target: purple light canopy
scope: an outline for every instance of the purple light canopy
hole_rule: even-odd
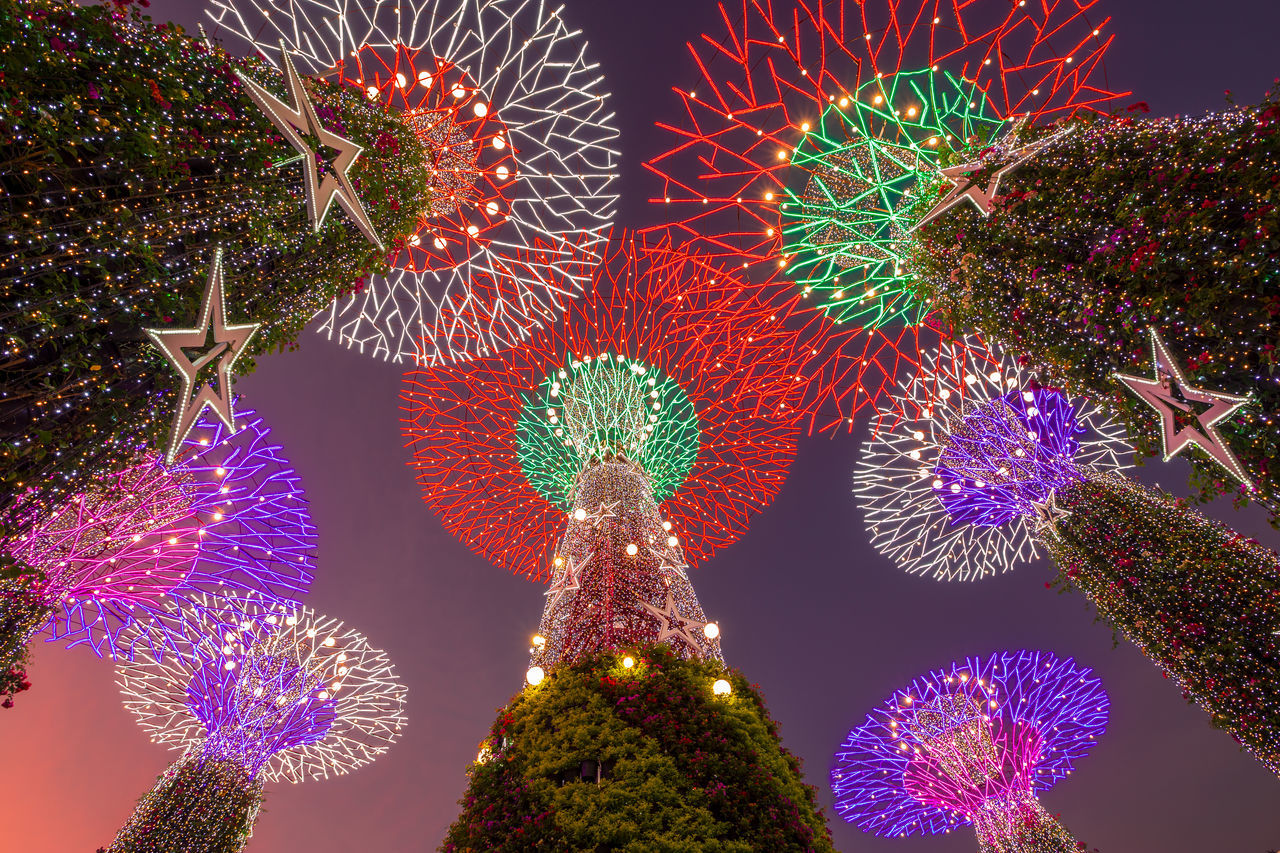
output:
[[[336,719],[336,702],[329,696],[322,674],[305,670],[296,659],[278,655],[242,658],[239,664],[230,658],[206,658],[196,665],[186,691],[188,710],[204,727],[208,734],[204,749],[205,753],[233,759],[254,773],[273,755],[283,750],[318,743],[328,734]]]
[[[73,585],[56,585],[47,592],[55,607],[45,631],[50,641],[89,645],[97,654],[130,655],[134,649],[120,638],[123,629],[138,622],[149,623],[170,603],[195,608],[201,592],[216,595],[219,609],[243,610],[251,605],[295,602],[309,589],[313,574],[316,533],[299,478],[278,446],[269,441],[270,429],[251,409],[238,412],[239,430],[232,432],[216,419],[202,418],[186,439],[174,464],[167,467],[156,457],[147,457],[132,469],[130,481],[117,477],[104,479],[100,493],[78,498],[74,523],[56,514],[55,522],[33,535],[49,561],[55,555],[61,563],[60,577],[76,577]],[[146,485],[145,491],[123,495],[120,488],[130,482]],[[144,632],[146,642],[164,638],[164,633]],[[132,473],[145,469],[145,478]]]
[[[1109,704],[1099,680],[1089,670],[1047,652],[1019,651],[965,659],[916,679],[868,715],[864,723],[851,731],[837,753],[831,775],[836,810],[844,820],[879,836],[928,835],[974,824],[981,840],[1010,821],[1032,827],[1047,817],[1035,796],[1066,776],[1106,728]]]
[[[941,448],[933,471],[935,495],[954,523],[995,527],[1032,513],[1032,503],[1046,500],[1053,489],[1084,479],[1074,459],[1081,446],[1078,436],[1087,432],[1073,403],[1058,391],[1039,389],[1016,389],[996,398],[980,402],[960,417],[952,416],[949,433]]]

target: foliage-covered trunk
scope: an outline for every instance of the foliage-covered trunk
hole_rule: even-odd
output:
[[[1280,105],[1272,96],[1260,106],[1196,119],[1125,117],[1084,122],[1002,178],[995,210],[985,219],[965,204],[919,229],[909,264],[922,292],[949,324],[978,330],[1042,371],[1042,380],[1107,404],[1126,427],[1131,441],[1143,455],[1161,452],[1158,414],[1113,378],[1116,372],[1154,377],[1149,327],[1156,328],[1194,386],[1255,399],[1217,426],[1260,492],[1256,496],[1276,511],[1280,494],[1280,270]],[[1243,501],[1248,493],[1200,448],[1185,451],[1193,465],[1192,483],[1202,498],[1233,492]]]
[[[1065,584],[1085,592],[1102,616],[1184,686],[1184,695],[1209,710],[1213,724],[1228,731],[1274,772],[1280,775],[1280,640],[1274,632],[1280,629],[1280,560],[1275,553],[1170,498],[1115,475],[1090,474],[1085,481],[1058,491],[1058,504],[1073,514],[1057,521],[1058,535],[1046,534],[1041,541],[1057,563]]]
[[[159,26],[114,4],[80,7],[61,0],[0,0],[0,182],[5,200],[0,207],[0,328],[4,348],[0,389],[0,510],[19,497],[35,503],[61,497],[144,446],[160,449],[177,400],[178,376],[144,334],[144,328],[194,327],[215,247],[223,247],[229,323],[262,322],[246,356],[290,345],[312,315],[387,261],[384,253],[359,234],[335,203],[322,230],[314,234],[305,212],[301,161],[243,89],[234,72],[246,72],[287,102],[282,74],[259,60],[241,61],[173,26]],[[308,83],[321,124],[366,149],[349,173],[376,229],[387,246],[414,229],[428,199],[425,151],[406,123],[368,104],[363,92],[322,81]],[[248,356],[236,364],[237,373],[253,370]]]
[[[554,668],[541,684],[527,688],[502,711],[473,768],[461,815],[451,828],[441,849],[447,853],[542,850],[713,853],[834,851],[812,789],[802,782],[799,761],[780,745],[777,728],[758,694],[738,675],[717,663],[681,660],[666,646],[649,646],[624,652],[603,653]],[[717,678],[732,683],[732,694],[718,695],[712,691]]]
[[[247,844],[262,800],[263,786],[235,762],[203,757],[194,751],[171,766],[160,778],[156,786],[141,799],[133,814],[108,849],[108,853],[237,853]]]

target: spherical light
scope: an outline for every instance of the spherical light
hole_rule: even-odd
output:
[[[547,641],[545,637],[537,633],[532,639],[532,643],[535,647],[540,649],[544,647]]]
[[[710,640],[714,640],[720,636],[720,630],[717,623],[713,622],[709,622],[704,626],[703,631],[704,635]]]
[[[732,686],[726,679],[719,679],[714,682],[713,691],[715,695],[729,695],[732,691]]]
[[[624,668],[632,668],[635,664],[635,660],[630,656],[625,656],[622,662]]]
[[[539,684],[544,680],[545,676],[544,670],[538,666],[534,666],[529,668],[526,674],[526,679],[529,685],[535,686]]]
[[[629,543],[626,547],[626,552],[628,556],[635,556],[638,552],[638,546],[634,543]]]

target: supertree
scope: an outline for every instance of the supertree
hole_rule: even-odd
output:
[[[316,535],[299,480],[278,447],[270,442],[270,429],[251,411],[245,411],[242,430],[232,433],[216,420],[204,420],[186,437],[178,463],[170,466],[154,455],[140,456],[129,467],[91,482],[90,487],[19,525],[30,532],[9,541],[3,553],[17,564],[14,576],[0,580],[0,671],[22,666],[31,640],[38,634],[71,645],[86,644],[98,654],[128,654],[133,642],[122,640],[121,632],[152,620],[157,612],[180,601],[194,608],[202,593],[217,593],[221,608],[233,610],[237,601],[294,601],[308,590],[312,576]],[[151,652],[163,655],[167,634],[146,634],[162,643]]]
[[[141,801],[108,850],[113,853],[231,853],[242,849],[252,832],[266,782],[298,782],[344,774],[383,755],[403,730],[406,693],[384,651],[372,648],[363,634],[299,605],[264,607],[243,621],[225,618],[206,598],[199,609],[168,608],[159,621],[182,623],[180,629],[135,626],[128,637],[139,644],[133,660],[117,665],[125,705],[153,740],[184,752]],[[160,657],[150,654],[157,629],[191,638],[177,654]]]
[[[1083,591],[1101,615],[1182,685],[1186,697],[1207,709],[1215,726],[1226,729],[1275,773],[1280,770],[1280,641],[1273,632],[1280,621],[1280,556],[1163,493],[1140,485],[1119,473],[1124,456],[1123,431],[1091,406],[1035,381],[1014,363],[994,353],[979,363],[946,345],[923,373],[903,381],[900,394],[922,413],[914,422],[891,414],[876,425],[856,470],[856,486],[875,547],[908,571],[947,580],[975,580],[1008,569],[1043,550],[1057,563],[1063,585]],[[967,400],[959,403],[958,387],[967,387]],[[1001,364],[990,371],[990,358]]]
[[[213,0],[210,14],[219,27],[268,57],[277,57],[283,45],[313,72],[355,89],[410,129],[431,153],[431,203],[415,210],[416,230],[392,258],[390,273],[367,278],[356,297],[330,305],[321,328],[329,337],[357,350],[399,362],[432,364],[494,352],[553,319],[567,300],[582,290],[600,256],[614,215],[618,133],[598,66],[588,58],[586,41],[564,21],[561,8],[532,0],[410,0],[392,5],[350,0]]]
[[[143,18],[129,2],[82,6],[62,0],[4,0],[0,5],[0,42],[5,45],[5,73],[0,82],[0,185],[7,202],[0,214],[5,251],[0,262],[0,346],[5,370],[0,386],[0,511],[17,500],[50,502],[84,490],[91,479],[130,467],[140,454],[166,445],[172,451],[203,400],[216,401],[230,425],[231,380],[254,369],[254,356],[291,346],[304,324],[339,293],[385,263],[387,253],[416,228],[416,212],[429,200],[428,150],[414,133],[350,87],[301,78],[291,66],[282,73],[258,59],[236,60],[213,43]]]
[[[1041,804],[1037,795],[1067,776],[1106,728],[1109,703],[1101,684],[1091,671],[1045,651],[997,652],[986,658],[969,658],[915,679],[906,689],[897,691],[850,733],[836,754],[831,776],[836,811],[846,820],[875,835],[894,837],[948,833],[965,824],[975,827],[981,853],[1074,853],[1080,848],[1064,827]]]
[[[674,88],[682,107],[679,120],[658,123],[673,136],[670,149],[646,164],[664,183],[656,202],[670,206],[675,226],[718,254],[738,256],[779,271],[794,282],[803,304],[836,324],[814,388],[837,403],[845,418],[832,421],[826,404],[817,410],[817,427],[853,426],[853,414],[873,403],[903,368],[912,368],[952,325],[919,293],[908,257],[914,234],[947,178],[944,169],[974,160],[989,147],[1005,152],[1013,143],[1015,122],[1037,124],[1104,107],[1114,96],[1097,82],[1102,56],[1111,41],[1103,22],[1089,20],[1096,2],[978,2],[945,5],[934,0],[744,0],[719,6],[725,28],[688,45],[698,71],[690,85]]]
[[[718,625],[706,618],[689,581],[688,568],[743,534],[748,517],[776,496],[795,451],[800,387],[795,370],[804,336],[788,327],[772,298],[780,292],[666,243],[644,245],[623,234],[600,265],[590,292],[568,306],[561,321],[498,356],[408,374],[406,430],[426,500],[456,536],[492,562],[549,584],[539,632],[533,638],[527,688],[500,717],[497,732],[510,716],[516,745],[493,768],[473,771],[471,788],[445,850],[525,849],[535,836],[552,849],[592,849],[626,840],[656,850],[679,835],[691,849],[747,849],[757,829],[740,814],[746,793],[698,794],[709,781],[695,747],[670,732],[646,733],[649,722],[696,706],[684,730],[718,756],[726,747],[720,732],[736,731],[730,742],[761,750],[760,760],[735,761],[733,775],[780,774],[778,784],[749,787],[761,814],[777,814],[781,850],[831,849],[809,795],[758,704],[715,703],[711,687],[717,679],[730,688],[721,660]],[[556,790],[559,776],[587,759],[609,769],[609,795]],[[610,698],[615,670],[640,683],[636,707],[622,714]],[[670,767],[658,798],[642,809],[654,762]],[[561,719],[557,737],[540,742],[531,735],[547,719]],[[577,703],[580,713],[562,719],[558,710]]]

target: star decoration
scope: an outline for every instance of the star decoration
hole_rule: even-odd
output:
[[[689,580],[686,570],[686,565],[677,560],[671,560],[671,553],[664,549],[650,547],[649,552],[658,559],[658,569],[659,573],[676,575],[685,580]]]
[[[182,443],[205,408],[210,408],[229,429],[236,430],[231,389],[234,365],[260,324],[228,326],[226,322],[221,249],[215,253],[203,296],[199,324],[193,329],[149,329],[143,330],[182,376],[183,384],[166,452],[166,462],[172,464]],[[210,383],[201,384],[198,392],[192,393],[201,372],[216,361],[216,388]],[[194,349],[203,350],[193,361],[185,351]]]
[[[1041,149],[1070,132],[1072,128],[1067,128],[1008,152],[1009,160],[991,175],[986,187],[979,187],[972,177],[987,164],[980,160],[939,169],[941,176],[952,184],[946,195],[912,226],[911,231],[920,228],[967,199],[974,205],[983,217],[989,216],[993,206],[993,199],[998,195],[1000,183],[1004,176],[1029,160]],[[1020,122],[1013,130],[1010,136],[1022,126]]]
[[[1170,353],[1155,327],[1149,329],[1152,345],[1154,379],[1149,379],[1117,373],[1114,377],[1159,413],[1161,418],[1161,436],[1165,462],[1192,444],[1198,446],[1216,462],[1252,490],[1256,488],[1231,450],[1214,426],[1250,401],[1250,397],[1232,395],[1191,386],[1186,380],[1177,362]],[[1179,427],[1174,410],[1195,416],[1195,424]],[[1206,404],[1210,407],[1196,415],[1191,403]]]
[[[595,512],[587,515],[585,519],[590,521],[593,528],[599,528],[602,523],[611,518],[617,518],[616,510],[620,505],[621,501],[615,501],[611,503],[601,502],[599,509]]]
[[[688,618],[679,613],[673,593],[668,589],[664,608],[658,608],[646,602],[641,602],[642,606],[651,614],[659,620],[660,624],[657,643],[673,638],[683,641],[701,657],[703,650],[701,644],[691,629],[699,630],[705,628],[705,624]]]
[[[252,99],[300,156],[304,167],[307,212],[314,233],[320,231],[333,201],[337,201],[368,240],[380,249],[385,248],[374,229],[347,173],[363,151],[361,146],[324,128],[319,121],[303,82],[282,42],[281,54],[292,106],[287,105],[249,77],[236,70],[236,75]],[[320,146],[337,151],[321,179],[316,152],[307,143],[304,133],[319,140]]]
[[[1057,505],[1056,489],[1051,489],[1045,501],[1032,501],[1034,534],[1038,536],[1047,531],[1056,537],[1061,536],[1056,525],[1061,519],[1072,516],[1072,512]]]
[[[553,610],[566,593],[580,589],[580,580],[582,572],[592,559],[593,554],[589,554],[581,564],[575,565],[574,558],[570,555],[564,568],[559,575],[554,579],[544,595],[552,597],[547,608]]]

